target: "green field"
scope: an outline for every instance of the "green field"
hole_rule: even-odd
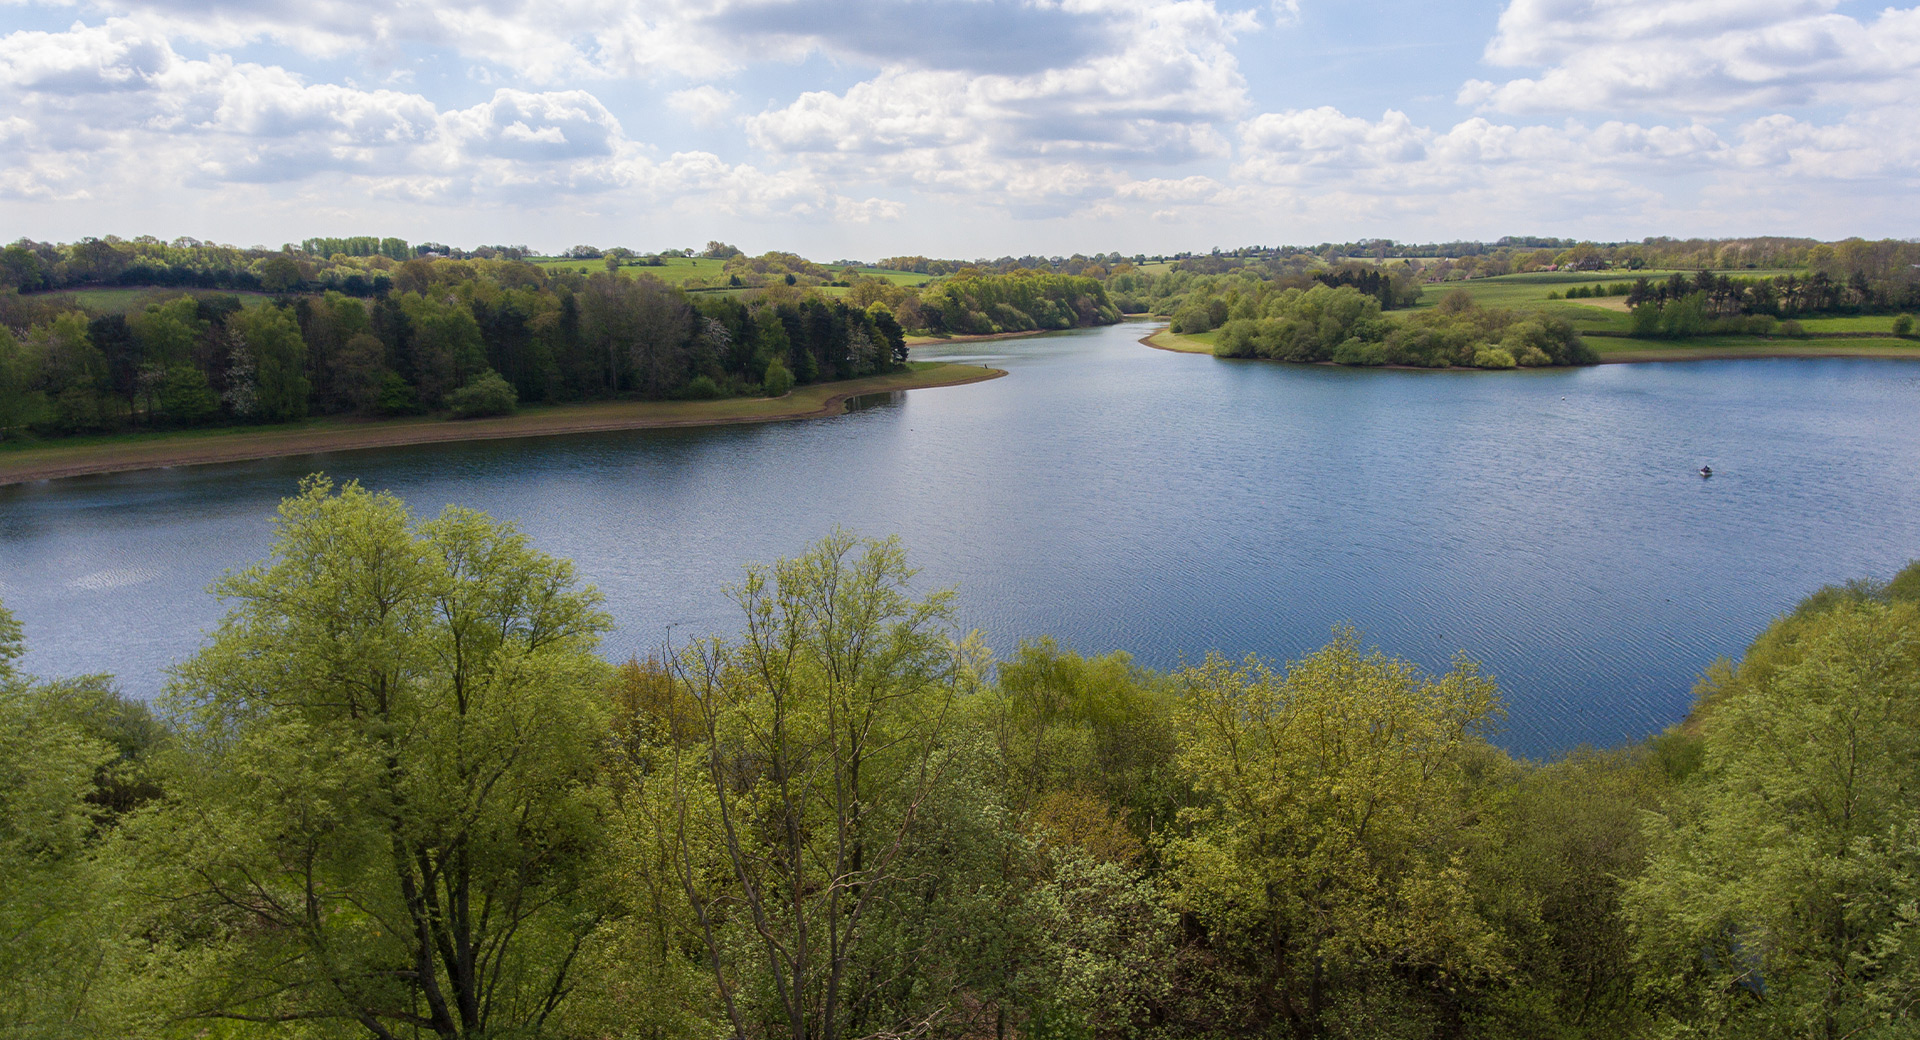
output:
[[[1568,288],[1599,284],[1630,283],[1642,278],[1658,284],[1676,274],[1692,275],[1697,272],[1658,270],[1638,271],[1562,272],[1533,272],[1427,285],[1419,306],[1430,306],[1437,303],[1446,293],[1456,289],[1467,291],[1478,301],[1486,305],[1510,307],[1546,300],[1547,292],[1564,293]],[[1724,273],[1738,277],[1773,277],[1805,273],[1785,270],[1754,270]]]
[[[1481,306],[1533,311],[1566,319],[1579,331],[1628,331],[1631,319],[1625,311],[1592,305],[1587,301],[1547,300],[1547,292],[1562,291],[1553,283],[1536,281],[1534,275],[1520,275],[1427,286],[1414,309],[1436,307],[1444,297],[1455,291],[1465,291]],[[1599,279],[1590,278],[1572,284],[1592,284]]]
[[[862,276],[880,277],[899,285],[918,287],[926,285],[933,280],[932,276],[915,272],[894,270],[870,267],[860,267],[855,270]]]
[[[1920,360],[1920,341],[1894,338],[1839,339],[1815,337],[1786,339],[1743,336],[1724,336],[1665,341],[1595,337],[1585,341],[1606,361],[1700,360],[1725,358],[1812,357],[1876,357]]]
[[[1891,335],[1896,315],[1861,315],[1857,316],[1823,316],[1797,319],[1803,328],[1810,334],[1870,332]]]
[[[1631,281],[1644,276],[1657,283],[1676,272],[1662,271],[1639,272],[1542,272],[1427,285],[1415,309],[1437,306],[1450,291],[1465,291],[1482,306],[1536,311],[1567,319],[1581,332],[1627,332],[1632,323],[1623,306],[1624,297],[1589,300],[1548,300],[1546,294],[1577,286]],[[1810,334],[1867,332],[1891,334],[1894,315],[1837,315],[1796,319]],[[1776,276],[1796,272],[1774,271],[1737,272],[1743,276]]]
[[[724,260],[700,257],[696,258],[667,257],[657,266],[621,266],[618,270],[624,277],[637,277],[644,272],[670,284],[679,285],[695,277],[724,282],[726,277]],[[551,270],[572,270],[587,274],[607,271],[603,260],[542,259],[531,261],[537,266]]]
[[[1212,354],[1218,337],[1218,330],[1194,334],[1178,334],[1164,328],[1147,337],[1145,341],[1148,345],[1167,350],[1184,353]]]
[[[274,298],[271,294],[169,287],[127,287],[76,290],[66,294],[74,297],[81,307],[94,314],[107,315],[126,315],[142,310],[146,305],[183,296],[230,295],[240,298],[242,305],[250,308],[263,306]]]
[[[692,258],[664,257],[660,266],[623,265],[618,270],[624,277],[635,277],[647,273],[672,285],[681,285],[694,278],[699,278],[711,283],[724,283],[727,278],[724,260],[702,257]],[[932,280],[930,276],[913,272],[867,267],[854,268],[859,274],[880,277],[899,285],[922,286]],[[573,270],[587,275],[607,270],[603,260],[539,259],[530,262],[549,270]],[[835,278],[840,274],[838,269],[828,268],[829,276]]]

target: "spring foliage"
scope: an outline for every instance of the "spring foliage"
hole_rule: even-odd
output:
[[[836,532],[794,558],[749,569],[734,589],[735,629],[613,668],[598,659],[599,596],[510,527],[457,507],[419,522],[395,498],[314,478],[281,507],[271,558],[219,583],[231,611],[169,686],[164,726],[95,679],[47,683],[19,674],[19,626],[0,616],[0,1034],[23,1037],[606,1037],[855,1040],[888,1037],[1177,1038],[1910,1037],[1920,996],[1920,847],[1912,796],[1920,775],[1920,565],[1889,581],[1822,590],[1705,678],[1690,722],[1634,746],[1522,763],[1487,741],[1502,716],[1496,685],[1464,656],[1436,675],[1367,647],[1350,629],[1291,663],[1215,656],[1164,674],[1035,639],[999,663],[954,625],[950,592],[919,590],[900,543]]]

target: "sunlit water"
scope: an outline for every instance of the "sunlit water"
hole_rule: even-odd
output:
[[[1698,672],[1718,655],[1736,654],[1768,620],[1820,584],[1891,572],[1920,552],[1920,366],[1863,360],[1719,362],[1516,373],[1366,371],[1217,360],[1145,349],[1135,325],[949,349],[945,356],[1007,368],[1011,376],[978,385],[888,395],[842,418],[797,423],[566,437],[358,452],[0,487],[0,597],[26,624],[29,670],[48,676],[107,670],[142,697],[159,691],[166,667],[192,653],[222,609],[204,590],[221,573],[264,556],[273,506],[312,470],[398,492],[421,515],[458,502],[519,523],[545,551],[568,557],[604,592],[617,625],[605,648],[617,658],[736,625],[723,589],[746,563],[795,554],[833,527],[904,537],[926,588],[957,585],[960,620],[1005,653],[1019,638],[1050,634],[1087,653],[1125,648],[1144,664],[1168,668],[1216,649],[1286,658],[1312,650],[1348,621],[1384,650],[1441,669],[1457,651],[1480,659],[1507,693],[1506,747],[1531,755],[1643,736],[1683,716]]]

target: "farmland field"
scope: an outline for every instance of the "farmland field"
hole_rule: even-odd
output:
[[[860,267],[855,269],[860,275],[885,278],[895,284],[916,287],[923,286],[932,281],[932,276],[909,271],[903,271],[869,267]]]
[[[622,265],[618,270],[625,277],[635,277],[644,272],[670,284],[680,285],[694,278],[724,281],[726,277],[724,270],[725,261],[711,258],[665,257],[659,266]],[[588,274],[606,271],[604,260],[542,259],[530,262],[549,270],[573,270]]]
[[[125,287],[82,289],[63,294],[72,296],[81,307],[92,313],[104,315],[126,315],[142,309],[148,304],[176,298],[180,296],[227,295],[239,297],[243,306],[250,308],[263,306],[273,298],[272,294],[182,287]]]

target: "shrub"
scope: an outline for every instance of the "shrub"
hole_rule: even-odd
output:
[[[489,368],[462,387],[448,395],[447,402],[454,418],[461,419],[511,414],[515,410],[517,395],[513,387],[493,369]]]
[[[1387,363],[1386,350],[1384,343],[1368,343],[1355,338],[1347,338],[1332,353],[1331,360],[1337,364],[1348,365],[1374,366]]]
[[[1513,354],[1504,349],[1496,347],[1487,347],[1476,351],[1473,358],[1474,367],[1489,369],[1511,369],[1517,367],[1517,362]]]
[[[1171,320],[1171,331],[1177,334],[1195,334],[1209,332],[1215,327],[1208,309],[1204,304],[1191,303],[1176,310]]]
[[[773,359],[768,363],[763,380],[763,392],[768,397],[780,397],[789,392],[794,384],[794,376],[779,359]]]
[[[689,381],[684,390],[684,396],[689,399],[702,400],[710,400],[723,396],[720,387],[709,375],[699,375]]]
[[[1803,325],[1796,320],[1787,320],[1781,322],[1778,327],[1778,332],[1781,336],[1797,338],[1804,337],[1806,333]]]
[[[1903,314],[1894,319],[1892,329],[1894,336],[1905,337],[1911,335],[1915,321],[1911,315]]]
[[[419,414],[425,410],[421,405],[414,387],[397,374],[388,372],[383,375],[380,390],[374,407],[377,413],[386,416],[394,416]]]
[[[1235,319],[1222,326],[1215,341],[1214,354],[1220,357],[1250,358],[1258,355],[1259,322],[1253,319]]]

